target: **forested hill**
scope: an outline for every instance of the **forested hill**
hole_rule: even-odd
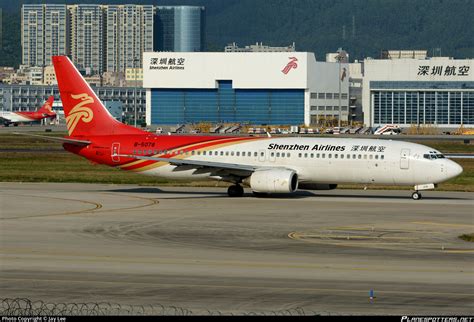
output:
[[[284,46],[295,42],[298,51],[315,51],[318,60],[324,60],[326,52],[334,52],[340,46],[350,53],[352,59],[358,59],[369,56],[379,58],[381,49],[428,49],[431,55],[435,48],[435,55],[450,56],[458,58],[474,57],[474,0],[188,0],[148,1],[116,0],[88,1],[52,0],[22,1],[0,0],[0,6],[4,7],[3,20],[3,31],[8,37],[3,39],[4,48],[0,53],[0,65],[6,65],[6,60],[19,62],[20,39],[19,20],[19,12],[21,3],[133,3],[167,5],[204,5],[207,9],[207,40],[208,50],[221,52],[226,44],[235,41],[241,46],[252,44],[258,42],[276,46]],[[18,40],[18,45],[8,42]],[[10,52],[5,52],[7,47]]]

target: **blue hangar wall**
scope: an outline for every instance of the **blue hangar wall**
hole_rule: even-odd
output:
[[[219,80],[217,89],[169,89],[151,88],[151,124],[174,124],[208,122],[219,123],[266,124],[271,125],[287,124],[296,125],[304,124],[304,89],[233,89],[231,80]]]

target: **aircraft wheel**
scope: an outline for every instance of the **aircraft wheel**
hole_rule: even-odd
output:
[[[231,197],[242,197],[244,192],[244,189],[239,185],[231,185],[233,186],[229,186],[228,191],[228,195]]]
[[[418,200],[422,199],[422,197],[421,193],[420,193],[416,191],[414,192],[413,192],[412,196],[413,200]]]

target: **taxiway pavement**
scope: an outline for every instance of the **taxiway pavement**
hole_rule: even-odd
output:
[[[343,190],[302,192],[295,195],[256,199],[249,194],[242,198],[228,198],[223,188],[155,187],[141,187],[133,185],[117,185],[38,183],[0,183],[0,298],[26,298],[51,302],[108,302],[134,305],[141,304],[176,306],[204,314],[208,311],[227,313],[268,312],[299,307],[322,314],[474,314],[474,244],[457,239],[460,234],[474,232],[474,193],[424,192],[424,199],[417,201],[411,200],[409,191],[369,191]],[[369,300],[369,290],[374,290],[375,299]]]

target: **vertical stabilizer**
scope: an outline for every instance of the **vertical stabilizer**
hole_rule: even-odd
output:
[[[78,136],[85,137],[93,135],[142,134],[146,132],[124,124],[114,119],[76,68],[67,56],[53,56],[52,58],[66,120],[69,135],[73,137]]]

